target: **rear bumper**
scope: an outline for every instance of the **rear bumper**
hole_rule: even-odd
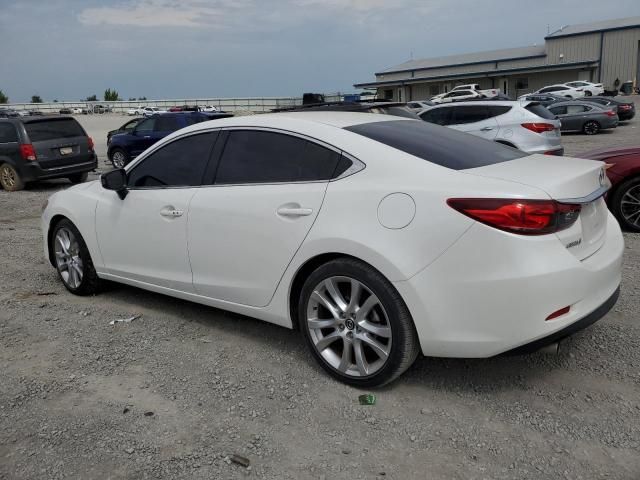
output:
[[[92,171],[96,169],[98,164],[97,157],[94,153],[79,159],[77,163],[58,167],[48,168],[44,168],[37,162],[24,163],[21,167],[19,173],[21,177],[24,181],[33,181],[41,179],[45,179],[66,177],[70,175]]]
[[[563,335],[571,331],[570,327],[595,312],[613,296],[620,286],[622,255],[624,246],[619,224],[608,212],[606,238],[598,251],[582,261],[575,257],[556,236],[522,237],[513,235],[476,223],[452,246],[434,262],[412,278],[393,283],[411,311],[424,355],[434,356],[479,358],[494,356],[557,334]],[[548,315],[570,305],[569,312],[552,320],[546,321]]]

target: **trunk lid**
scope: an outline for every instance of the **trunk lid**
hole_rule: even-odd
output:
[[[602,162],[566,157],[548,156],[536,154],[505,162],[477,168],[465,170],[465,173],[510,181],[538,188],[555,200],[567,203],[579,203],[583,206],[578,220],[569,228],[555,234],[568,250],[580,260],[588,258],[602,246],[605,237],[608,211],[603,196],[610,184]]]

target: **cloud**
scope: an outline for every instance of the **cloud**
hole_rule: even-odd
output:
[[[209,0],[130,0],[115,5],[86,8],[79,13],[78,20],[85,25],[99,25],[147,27],[184,27],[210,29],[241,28],[255,30],[277,29],[298,24],[302,22],[326,19],[349,21],[361,25],[367,22],[384,20],[390,12],[411,10],[414,14],[424,14],[434,10],[441,1],[405,0]]]

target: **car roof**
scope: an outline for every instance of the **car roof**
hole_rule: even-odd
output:
[[[549,108],[554,108],[558,106],[569,105],[582,105],[587,104],[591,106],[595,107],[599,109],[602,109],[602,105],[594,102],[591,102],[591,104],[588,100],[584,100],[580,99],[582,100],[570,100],[559,102],[557,102],[549,106]]]
[[[539,103],[537,102],[522,100],[518,101],[508,100],[474,100],[472,101],[461,101],[449,103],[437,104],[424,109],[426,110],[431,110],[436,108],[449,107],[456,107],[473,105],[500,106],[526,106],[533,103]]]

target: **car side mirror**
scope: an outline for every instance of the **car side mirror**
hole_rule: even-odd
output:
[[[122,200],[126,197],[128,193],[126,171],[123,169],[117,169],[101,174],[101,183],[104,189],[115,191]]]

